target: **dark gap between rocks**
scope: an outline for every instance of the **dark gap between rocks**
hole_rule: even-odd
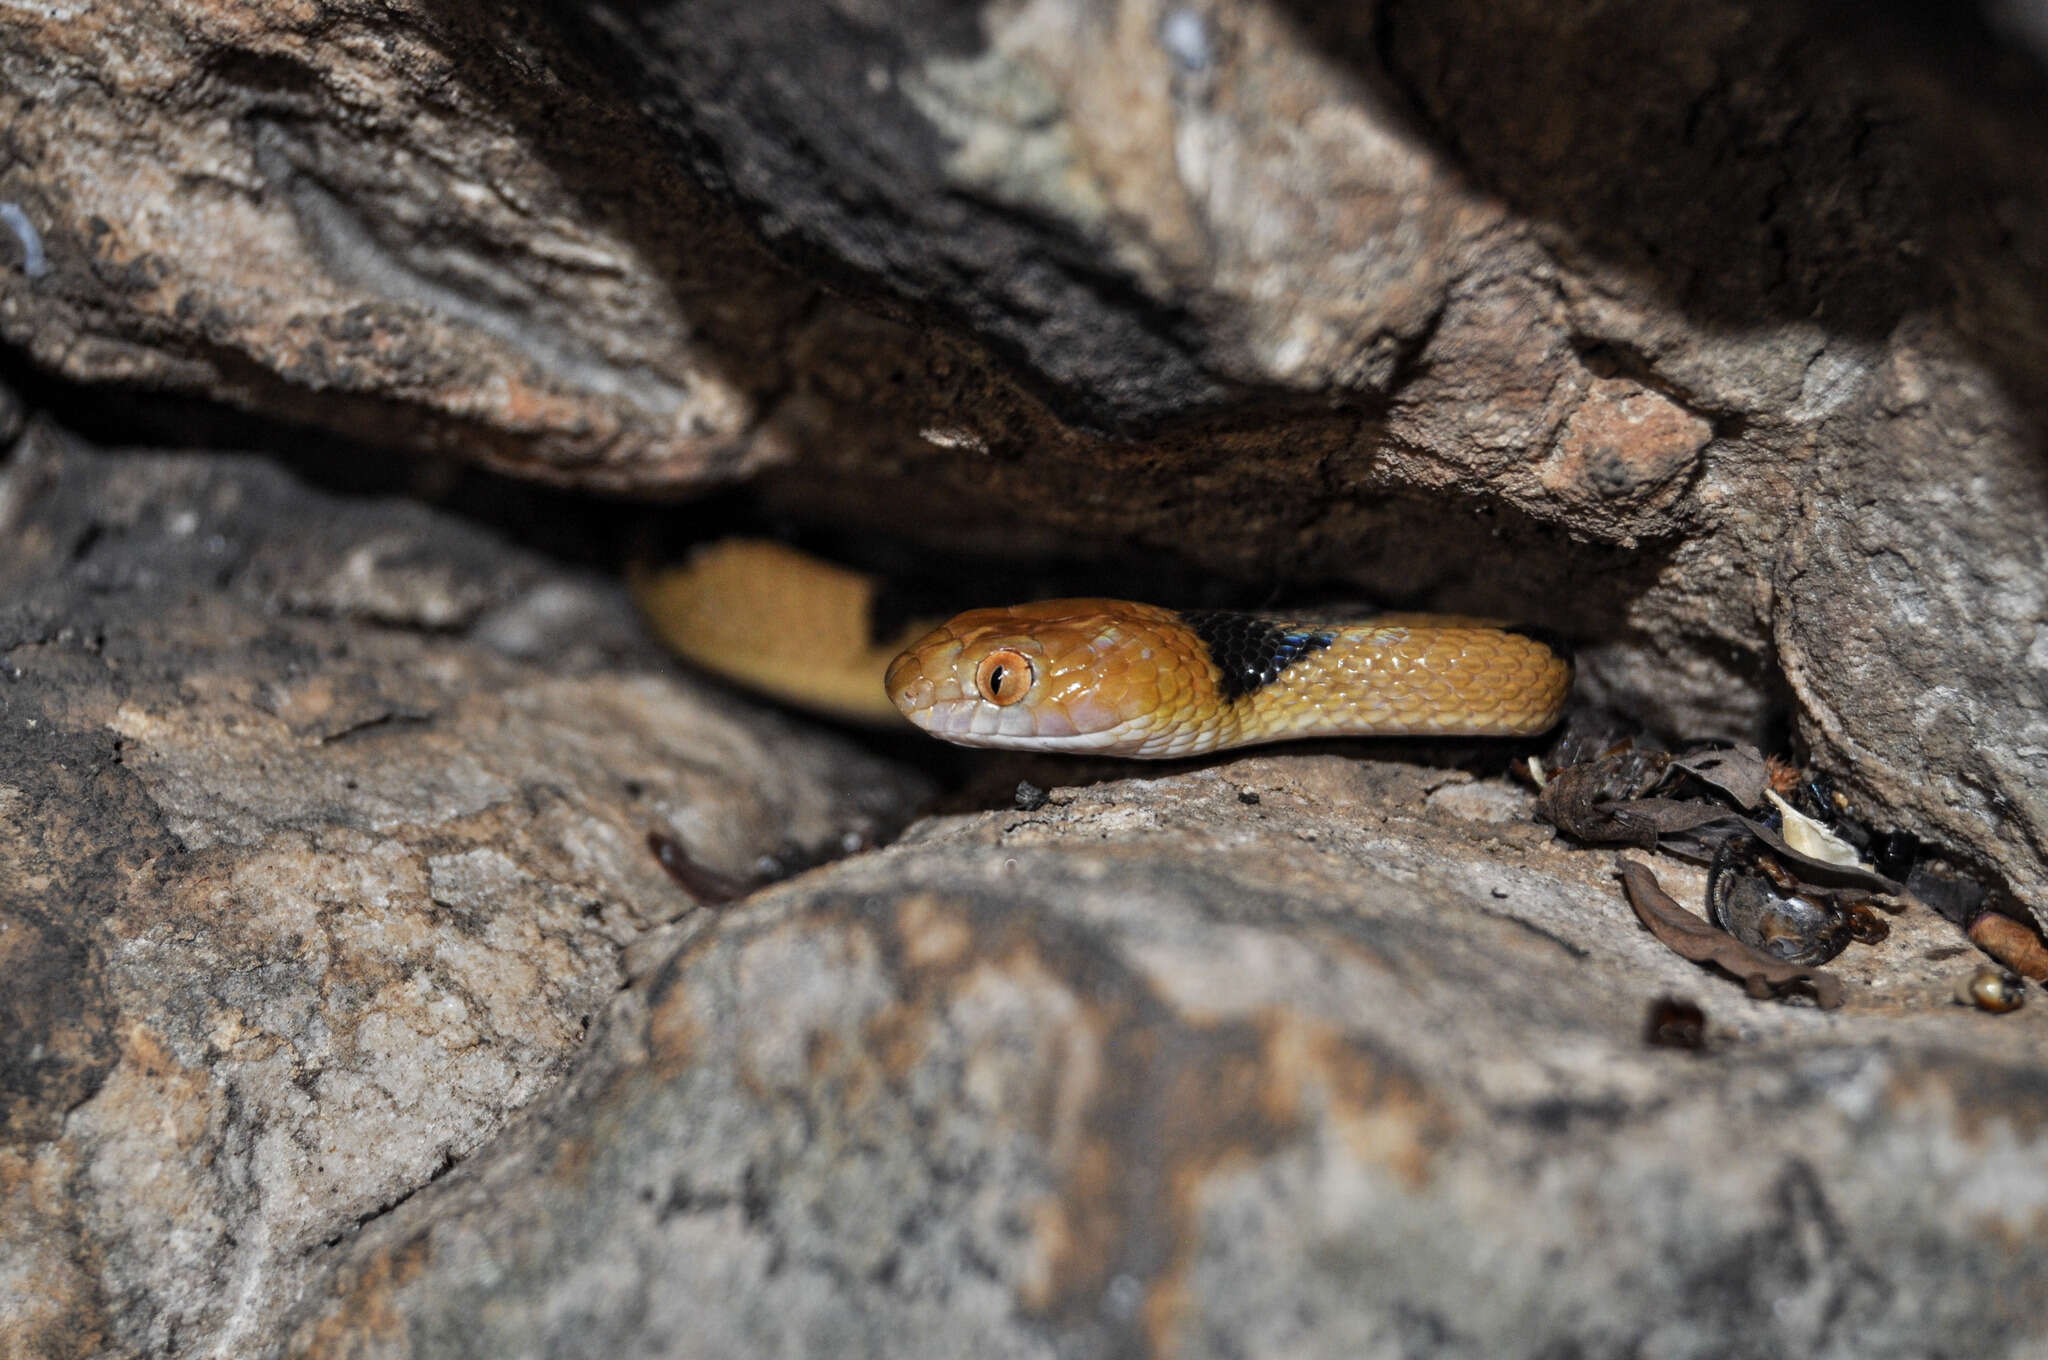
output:
[[[348,498],[413,500],[558,563],[619,578],[630,562],[675,560],[694,543],[727,536],[771,537],[878,575],[886,582],[873,624],[878,634],[913,618],[1001,602],[1066,595],[1116,595],[1185,608],[1425,608],[1432,602],[1413,582],[1375,601],[1343,581],[1257,581],[1228,578],[1167,554],[1126,549],[1059,557],[990,541],[985,552],[942,552],[919,543],[790,514],[742,487],[675,504],[545,486],[455,461],[387,449],[203,399],[143,389],[111,389],[73,384],[34,369],[17,351],[0,346],[0,391],[23,418],[36,413],[101,447],[248,454],[272,460],[315,488]],[[1132,778],[1161,778],[1223,763],[1230,755],[1171,762],[1092,761],[964,750],[917,735],[850,726],[806,715],[883,758],[914,767],[947,790],[939,806],[951,810],[1008,806],[1019,779],[1062,788]],[[1293,752],[1337,752],[1493,776],[1546,747],[1542,738],[1527,742],[1391,740],[1291,743]],[[1610,580],[1607,549],[1588,548],[1587,581]],[[1618,614],[1622,602],[1601,590],[1594,610],[1604,618]],[[1600,640],[1597,629],[1570,631],[1575,645]],[[1462,597],[1449,607],[1472,608]]]
[[[364,446],[340,436],[194,398],[142,390],[110,393],[38,373],[13,350],[0,349],[0,431],[4,458],[31,414],[40,413],[101,446],[249,453],[272,459],[317,488],[348,497],[413,499],[560,563],[617,577],[632,559],[672,560],[696,542],[738,534],[774,538],[875,573],[887,583],[873,623],[878,634],[916,618],[1005,600],[1113,593],[1188,608],[1317,607],[1359,600],[1359,592],[1338,582],[1274,584],[1231,579],[1155,553],[1110,553],[1091,558],[1006,553],[995,543],[986,554],[946,553],[876,533],[807,521],[766,505],[744,487],[673,505],[545,486],[456,462]],[[960,749],[919,735],[853,726],[805,715],[877,756],[917,770],[942,789],[928,813],[993,810],[1014,806],[1019,784],[1054,790],[1172,777],[1229,763],[1237,752],[1167,763],[1079,759]],[[1498,777],[1554,744],[1546,737],[1520,741],[1347,740],[1288,744],[1295,754],[1332,753]],[[1912,857],[1947,879],[1960,879],[1969,903],[1944,910],[1945,898],[1928,904],[1963,927],[1983,907],[2021,918],[2010,887],[1985,858],[1966,847],[1922,843]],[[1755,679],[1768,695],[1762,749],[1795,755],[1794,697],[1774,668],[1765,665]],[[1634,715],[1605,716],[1615,732],[1677,750],[1690,742]],[[1414,607],[1427,601],[1388,599],[1380,607]],[[83,558],[97,532],[73,548]]]

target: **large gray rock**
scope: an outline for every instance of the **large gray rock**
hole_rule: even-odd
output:
[[[635,632],[614,583],[567,572],[409,502],[347,500],[308,491],[265,462],[165,455],[95,456],[44,428],[30,434],[0,484],[0,1218],[0,1353],[245,1354],[269,1341],[280,1311],[327,1268],[332,1245],[470,1155],[562,1077],[624,979],[626,946],[699,927],[705,915],[655,864],[644,838],[659,828],[713,869],[746,876],[761,857],[838,852],[844,835],[872,836],[923,793],[920,780],[715,691],[678,680]]]
[[[1529,795],[1465,776],[1328,756],[1267,756],[1193,772],[1065,790],[1047,808],[938,818],[892,849],[844,862],[739,907],[621,997],[579,1074],[517,1130],[342,1248],[340,1269],[280,1350],[315,1355],[1700,1356],[2027,1355],[2048,1340],[2036,1303],[2048,1281],[2038,1228],[2048,1093],[2039,1076],[2040,1012],[2009,1024],[1947,1005],[1945,976],[1965,967],[1938,920],[1910,917],[1884,946],[1843,959],[1852,1002],[1836,1013],[1751,1000],[1661,950],[1618,899],[1609,855],[1563,849],[1527,820]],[[1646,1002],[1667,991],[1704,1001],[1711,1038],[1706,1056],[1643,1045]]]
[[[765,856],[793,866],[885,831],[928,791],[923,779],[816,730],[673,674],[630,626],[615,584],[514,547],[489,528],[411,502],[322,493],[257,460],[93,452],[37,424],[0,479],[0,807],[0,1008],[0,1343],[34,1355],[1475,1354],[2025,1354],[2042,1344],[2043,1005],[1997,1019],[1949,1003],[1976,953],[1926,910],[1834,963],[1850,999],[1838,1012],[1754,999],[1655,944],[1620,901],[1612,854],[1569,848],[1531,819],[1531,793],[1394,743],[1129,772],[1040,763],[1049,802],[927,816],[891,847],[811,870],[721,913],[699,908],[652,861],[644,833],[664,829],[708,868],[744,876]],[[1704,1055],[1644,1046],[1646,1008],[1664,994],[1696,999],[1709,1016]],[[1696,902],[1701,875],[1664,861],[1665,881]]]
[[[1100,787],[1045,810],[926,822],[904,845],[797,879],[713,928],[645,854],[652,826],[722,872],[803,862],[906,813],[922,777],[671,672],[632,630],[614,585],[417,506],[328,496],[255,462],[93,455],[40,426],[0,481],[0,1329],[22,1353],[921,1350],[1876,1355],[2040,1350],[2041,1007],[1996,1021],[1946,1005],[1960,946],[1924,914],[1842,966],[1853,1002],[1829,1015],[1753,1002],[1654,947],[1620,907],[1609,857],[1554,848],[1507,785],[1321,756],[1261,758]],[[2040,457],[2048,390],[2048,110],[2039,52],[1952,6],[1840,18],[1826,4],[1052,0],[981,6],[344,0],[313,7],[123,1],[0,9],[0,338],[64,379],[177,389],[377,442],[582,486],[670,494],[750,479],[772,508],[958,547],[1171,553],[1262,585],[1331,577],[1394,602],[1516,615],[1579,639],[1588,693],[1682,736],[1790,734],[1872,820],[1929,836],[2038,916],[2048,912],[2048,499]],[[1705,1001],[1716,1041],[1704,1060],[1638,1048],[1643,1004],[1665,989]]]

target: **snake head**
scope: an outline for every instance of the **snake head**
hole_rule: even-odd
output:
[[[961,745],[1038,750],[1105,751],[1122,748],[1156,718],[1161,679],[1176,671],[1180,658],[1166,656],[1157,644],[1159,627],[1175,619],[1168,611],[1114,601],[1081,598],[962,613],[914,643],[891,663],[884,682],[890,698],[906,718],[933,736]]]

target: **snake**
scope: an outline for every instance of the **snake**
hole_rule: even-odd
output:
[[[964,612],[913,643],[890,663],[884,687],[898,711],[929,734],[962,745],[1167,760],[1286,740],[1359,736],[1531,736],[1549,729],[1562,714],[1573,671],[1560,645],[1534,633],[1458,616],[1383,614],[1358,622],[1331,624],[1233,611],[1181,611],[1121,600],[1084,598]]]
[[[783,704],[842,721],[876,727],[897,727],[902,721],[878,681],[896,656],[931,627],[932,620],[911,621],[879,640],[871,635],[880,583],[874,576],[838,565],[771,539],[729,538],[701,545],[684,563],[659,570],[636,564],[627,575],[635,601],[657,637],[671,650],[701,670]]]
[[[798,706],[856,722],[908,721],[933,737],[964,746],[1147,759],[1181,758],[1288,740],[1362,736],[1511,737],[1540,735],[1560,719],[1572,684],[1572,665],[1563,645],[1538,632],[1464,616],[1395,613],[1331,620],[1254,612],[1186,610],[1108,598],[1059,599],[965,612],[935,626],[925,620],[880,641],[868,636],[876,586],[872,579],[769,541],[729,540],[701,550],[688,566],[635,580],[642,609],[671,648],[716,674]]]

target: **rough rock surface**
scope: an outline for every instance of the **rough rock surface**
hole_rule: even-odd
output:
[[[1793,728],[1878,818],[1945,842],[2048,912],[2048,714],[2042,698],[2048,496],[2040,454],[2048,346],[2048,83],[2022,7],[1890,7],[1847,24],[1830,4],[1393,0],[1349,6],[1101,0],[869,7],[821,0],[520,6],[445,0],[341,0],[318,6],[152,3],[13,7],[0,14],[0,193],[38,233],[48,271],[0,276],[0,334],[67,376],[176,385],[325,425],[587,484],[681,491],[759,472],[786,506],[929,538],[1084,550],[1105,540],[1173,550],[1260,581],[1339,575],[1390,600],[1522,615],[1585,640],[1595,684],[1628,709],[1691,736]]]
[[[2029,1354],[2042,1348],[2042,1005],[1997,1020],[1947,1006],[1959,942],[1923,915],[1844,967],[1853,1002],[1833,1015],[1751,1001],[1657,949],[1621,908],[1609,857],[1556,849],[1507,785],[1329,756],[1265,757],[1065,793],[1040,812],[963,815],[781,887],[712,926],[647,857],[644,832],[663,825],[714,870],[801,862],[905,812],[921,776],[670,672],[630,627],[613,583],[421,506],[320,493],[259,462],[93,454],[36,425],[0,485],[0,1354],[874,1351],[880,1353]],[[118,0],[0,7],[0,340],[63,379],[188,391],[348,436],[588,487],[679,495],[750,478],[771,507],[954,547],[1169,552],[1261,585],[1333,578],[1393,602],[1515,615],[1578,639],[1588,693],[1681,736],[1790,732],[1872,819],[1936,839],[2048,921],[2048,50],[2021,7],[1542,0],[995,0],[879,6],[840,1]],[[1714,1026],[1706,1058],[1639,1048],[1643,1004],[1659,990],[1696,995]],[[25,408],[0,393],[0,439],[15,439]]]
[[[312,1355],[1511,1356],[1899,1356],[2025,1353],[2048,1338],[2038,1311],[2048,1098],[2037,1061],[2044,1011],[2009,1025],[1947,1004],[1954,938],[1924,912],[1840,966],[1854,999],[1839,1013],[1753,1001],[1661,950],[1620,903],[1610,855],[1563,850],[1528,819],[1528,794],[1454,773],[1330,756],[1275,756],[1058,792],[1046,808],[935,818],[895,848],[846,861],[738,907],[620,998],[586,1066],[533,1120],[348,1244],[328,1292],[307,1306],[284,1349]],[[1711,1036],[1706,1056],[1643,1046],[1646,1003],[1667,991],[1703,1002]]]
[[[0,1204],[0,1355],[248,1354],[274,1335],[275,1320],[347,1235],[476,1150],[562,1075],[623,980],[625,947],[704,920],[647,853],[647,831],[664,829],[709,866],[744,876],[760,857],[836,850],[844,834],[872,835],[922,794],[919,780],[720,693],[678,680],[638,635],[613,582],[571,574],[410,502],[345,500],[311,491],[258,460],[95,455],[40,427],[0,472]]]
[[[664,827],[710,868],[743,875],[764,854],[795,864],[900,819],[924,781],[844,742],[670,673],[629,626],[615,584],[516,548],[492,530],[406,500],[337,496],[254,459],[93,452],[36,423],[0,479],[0,963],[0,1353],[28,1355],[1365,1355],[2021,1355],[2040,1345],[2048,1091],[2038,1062],[2048,1005],[1993,1018],[1949,1002],[1976,952],[1925,910],[1835,963],[1851,999],[1839,1012],[1756,1000],[1657,946],[1621,903],[1612,854],[1565,848],[1531,819],[1531,794],[1414,746],[1255,756],[1108,778],[1077,764],[1031,767],[1051,798],[924,818],[892,847],[819,867],[721,912],[695,908],[646,853],[645,831]],[[1705,1054],[1645,1047],[1646,1007],[1665,994],[1705,1006]],[[1700,874],[1661,862],[1667,884],[1696,903]]]

